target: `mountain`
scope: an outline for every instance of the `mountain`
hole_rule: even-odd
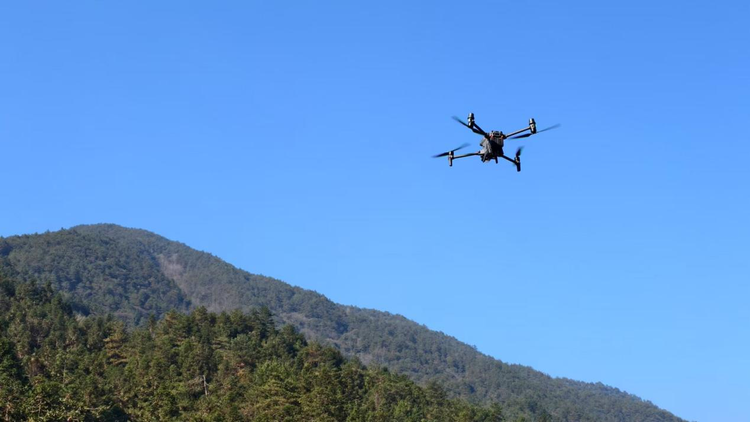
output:
[[[0,276],[0,420],[7,421],[120,421],[143,420],[174,421],[291,421],[304,420],[327,421],[458,421],[495,422],[503,419],[500,406],[479,407],[458,399],[447,399],[445,392],[435,385],[421,388],[404,376],[364,366],[356,360],[347,360],[333,348],[308,342],[288,324],[278,330],[269,311],[265,308],[244,314],[238,310],[214,315],[201,306],[187,315],[171,311],[160,322],[150,321],[146,327],[125,331],[123,323],[108,316],[77,317],[71,306],[48,286],[19,282]]]
[[[477,403],[499,403],[504,407],[506,416],[565,421],[681,421],[677,417],[635,396],[607,386],[551,377],[522,365],[510,365],[480,353],[470,346],[442,333],[438,333],[398,315],[336,304],[320,294],[238,269],[216,257],[146,231],[106,224],[82,226],[56,232],[0,238],[0,268],[5,274],[19,279],[46,282],[65,295],[76,311],[82,314],[113,314],[131,326],[142,325],[152,314],[161,319],[170,308],[185,312],[201,306],[214,313],[236,309],[247,311],[266,306],[282,323],[294,326],[309,339],[333,346],[347,356],[357,356],[364,365],[382,365],[423,385],[429,382],[439,383],[454,397],[466,398]]]

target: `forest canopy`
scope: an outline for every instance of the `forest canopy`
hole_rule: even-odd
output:
[[[30,420],[42,421],[127,420],[246,420],[269,421],[300,420],[331,421],[503,421],[501,406],[479,407],[460,400],[448,399],[445,392],[433,383],[422,389],[407,378],[378,368],[367,368],[355,359],[346,359],[335,349],[308,342],[289,324],[278,330],[268,309],[264,308],[246,314],[239,311],[216,314],[199,307],[187,315],[171,311],[160,321],[152,319],[142,328],[128,330],[123,323],[109,316],[77,318],[71,306],[48,286],[41,287],[32,283],[18,283],[3,277],[0,281],[0,418],[5,421]]]

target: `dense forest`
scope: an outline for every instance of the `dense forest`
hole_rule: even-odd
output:
[[[681,421],[677,417],[637,397],[608,386],[551,377],[527,367],[507,364],[485,355],[447,335],[433,331],[397,315],[335,304],[320,294],[289,285],[278,280],[245,272],[209,254],[197,251],[149,232],[112,225],[92,225],[38,235],[29,235],[0,238],[0,269],[19,280],[49,283],[53,289],[62,293],[74,311],[82,316],[112,314],[128,328],[146,326],[152,318],[163,319],[173,309],[183,313],[202,307],[213,313],[238,309],[248,313],[266,306],[280,324],[292,325],[309,340],[334,347],[346,356],[355,357],[366,366],[383,366],[392,372],[405,375],[420,385],[441,385],[450,397],[461,397],[478,404],[500,403],[507,418],[527,417],[538,419],[581,421]]]
[[[289,325],[278,330],[269,311],[265,308],[245,314],[239,311],[214,315],[201,306],[186,315],[171,311],[160,322],[152,319],[143,327],[129,332],[119,320],[104,316],[76,318],[72,307],[48,286],[40,287],[32,283],[17,283],[2,277],[0,281],[0,419],[7,421],[179,420],[210,421],[254,420],[259,421],[503,421],[501,406],[481,408],[463,401],[448,399],[445,392],[434,383],[423,389],[405,377],[377,369],[368,369],[356,360],[347,360],[336,349],[309,342]]]

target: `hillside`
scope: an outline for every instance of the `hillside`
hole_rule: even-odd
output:
[[[171,311],[163,320],[129,332],[123,329],[123,323],[110,317],[95,316],[77,319],[71,307],[50,289],[30,283],[18,283],[0,276],[0,420],[70,421],[95,420],[121,421],[136,420],[182,421],[186,420],[329,421],[500,421],[502,409],[497,406],[481,408],[460,400],[447,399],[444,392],[435,384],[423,389],[404,376],[362,366],[357,360],[347,360],[335,349],[308,342],[288,324],[279,331],[266,307],[244,314],[240,312],[213,314],[200,307],[186,315]]]
[[[404,374],[420,384],[436,381],[446,388],[451,395],[485,403],[497,402],[502,404],[508,416],[546,417],[562,421],[676,421],[680,419],[637,397],[607,386],[553,378],[527,367],[507,364],[483,354],[449,336],[435,332],[397,315],[335,304],[320,294],[289,285],[278,280],[244,272],[209,254],[197,251],[149,232],[110,225],[91,225],[37,235],[16,236],[0,239],[0,266],[6,274],[25,280],[34,279],[49,283],[64,294],[78,312],[99,314],[112,313],[130,325],[142,325],[151,313],[161,318],[169,308],[183,312],[201,306],[214,313],[237,309],[245,311],[266,307],[283,323],[293,325],[309,339],[332,345],[348,356],[356,356],[365,364],[383,365],[392,371]]]

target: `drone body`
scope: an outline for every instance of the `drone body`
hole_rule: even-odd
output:
[[[475,123],[474,114],[470,113],[466,123],[454,116],[454,119],[471,130],[475,133],[483,136],[482,140],[480,144],[481,149],[477,152],[463,155],[455,155],[454,152],[468,145],[469,144],[465,144],[453,150],[434,156],[439,157],[447,156],[449,160],[449,165],[453,166],[453,160],[473,156],[479,156],[484,163],[493,160],[497,163],[500,157],[514,164],[519,172],[521,171],[520,155],[522,148],[518,148],[513,159],[505,155],[503,150],[506,139],[515,139],[528,137],[538,132],[537,129],[535,120],[531,117],[528,127],[506,134],[500,131],[495,131],[485,132]],[[558,127],[559,125],[554,126],[538,131],[541,132]],[[527,131],[530,133],[522,134]]]

